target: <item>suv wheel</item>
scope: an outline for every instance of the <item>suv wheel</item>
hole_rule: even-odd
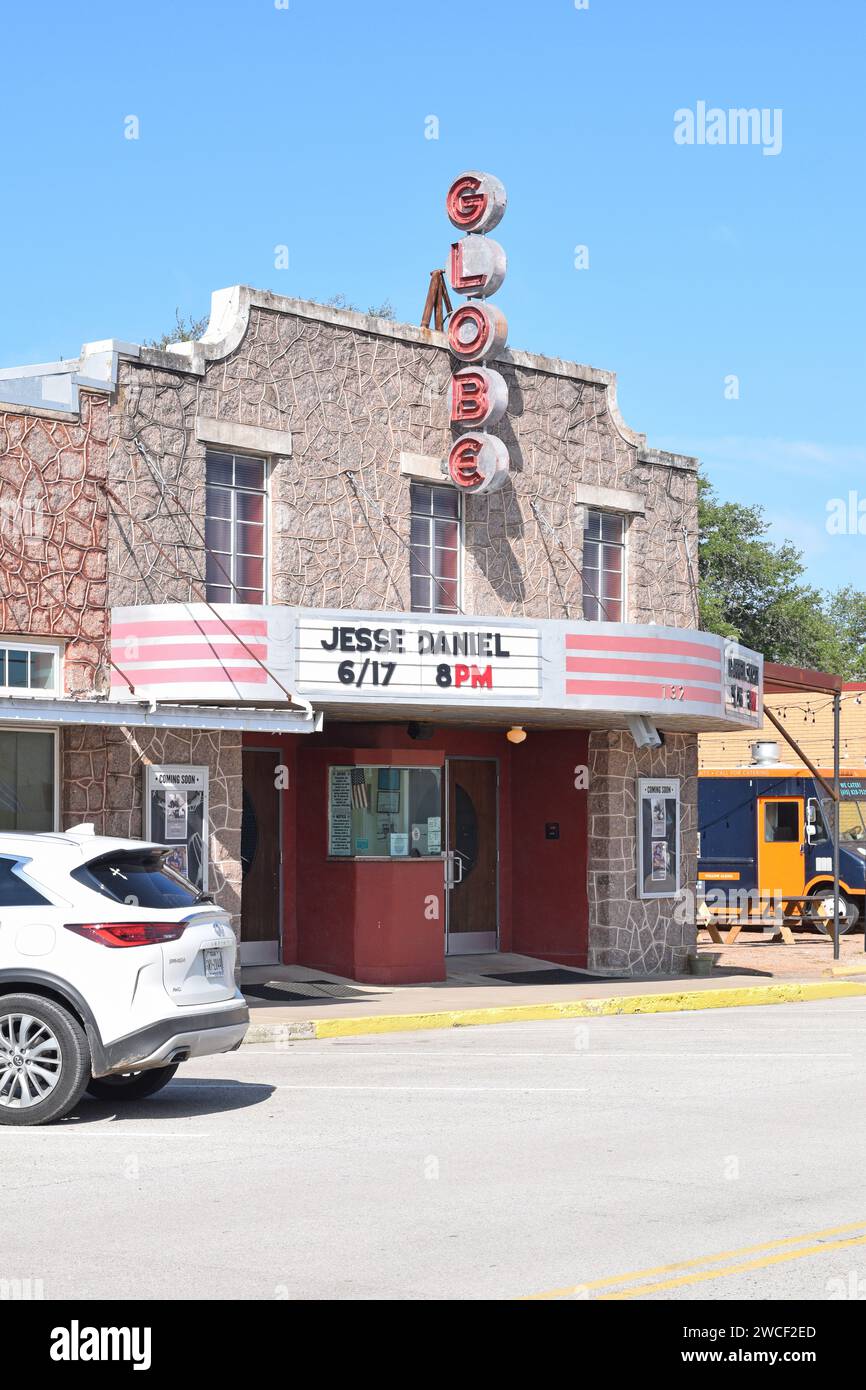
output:
[[[38,1125],[59,1119],[70,1111],[82,1096],[90,1074],[90,1050],[84,1030],[76,1017],[50,999],[23,993],[0,996],[0,1125]]]
[[[178,1063],[163,1067],[153,1068],[137,1072],[118,1073],[91,1079],[86,1088],[88,1094],[96,1099],[110,1101],[133,1101],[148,1097],[156,1093],[172,1080],[178,1068]]]

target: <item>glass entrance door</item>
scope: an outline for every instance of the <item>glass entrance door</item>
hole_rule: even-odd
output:
[[[497,813],[498,765],[494,759],[446,759],[447,792],[446,917],[446,953],[467,954],[497,950],[498,940],[498,817]]]

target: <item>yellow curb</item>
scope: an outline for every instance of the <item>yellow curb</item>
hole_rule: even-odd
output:
[[[866,995],[866,984],[827,981],[812,983],[793,983],[649,994],[640,994],[537,1004],[449,1010],[437,1012],[312,1020],[313,1037],[320,1039],[367,1034],[427,1030],[504,1023],[595,1017],[626,1014],[653,1013],[802,1002],[823,999]]]
[[[858,963],[850,963],[846,965],[834,965],[822,973],[834,976],[857,975],[861,975],[866,974],[866,961]]]

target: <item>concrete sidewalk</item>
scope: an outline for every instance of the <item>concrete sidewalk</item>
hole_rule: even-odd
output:
[[[832,950],[827,942],[816,960],[803,958],[804,969],[798,975],[793,957],[786,957],[778,974],[743,966],[718,968],[706,979],[692,975],[603,979],[526,956],[504,954],[451,958],[446,982],[405,986],[367,985],[301,966],[262,966],[245,968],[242,981],[252,1015],[246,1042],[282,1041],[553,1018],[577,1018],[616,1013],[654,1012],[765,1003],[779,1003],[866,993],[866,984],[827,979],[823,971],[832,964]],[[547,983],[544,975],[553,969],[568,976],[563,983]],[[519,984],[490,978],[494,975],[522,975]],[[539,980],[524,979],[529,971]]]

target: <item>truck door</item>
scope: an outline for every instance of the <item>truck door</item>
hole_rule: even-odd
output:
[[[758,885],[762,902],[772,898],[777,894],[802,895],[805,886],[804,821],[804,804],[802,798],[769,796],[758,798]]]

